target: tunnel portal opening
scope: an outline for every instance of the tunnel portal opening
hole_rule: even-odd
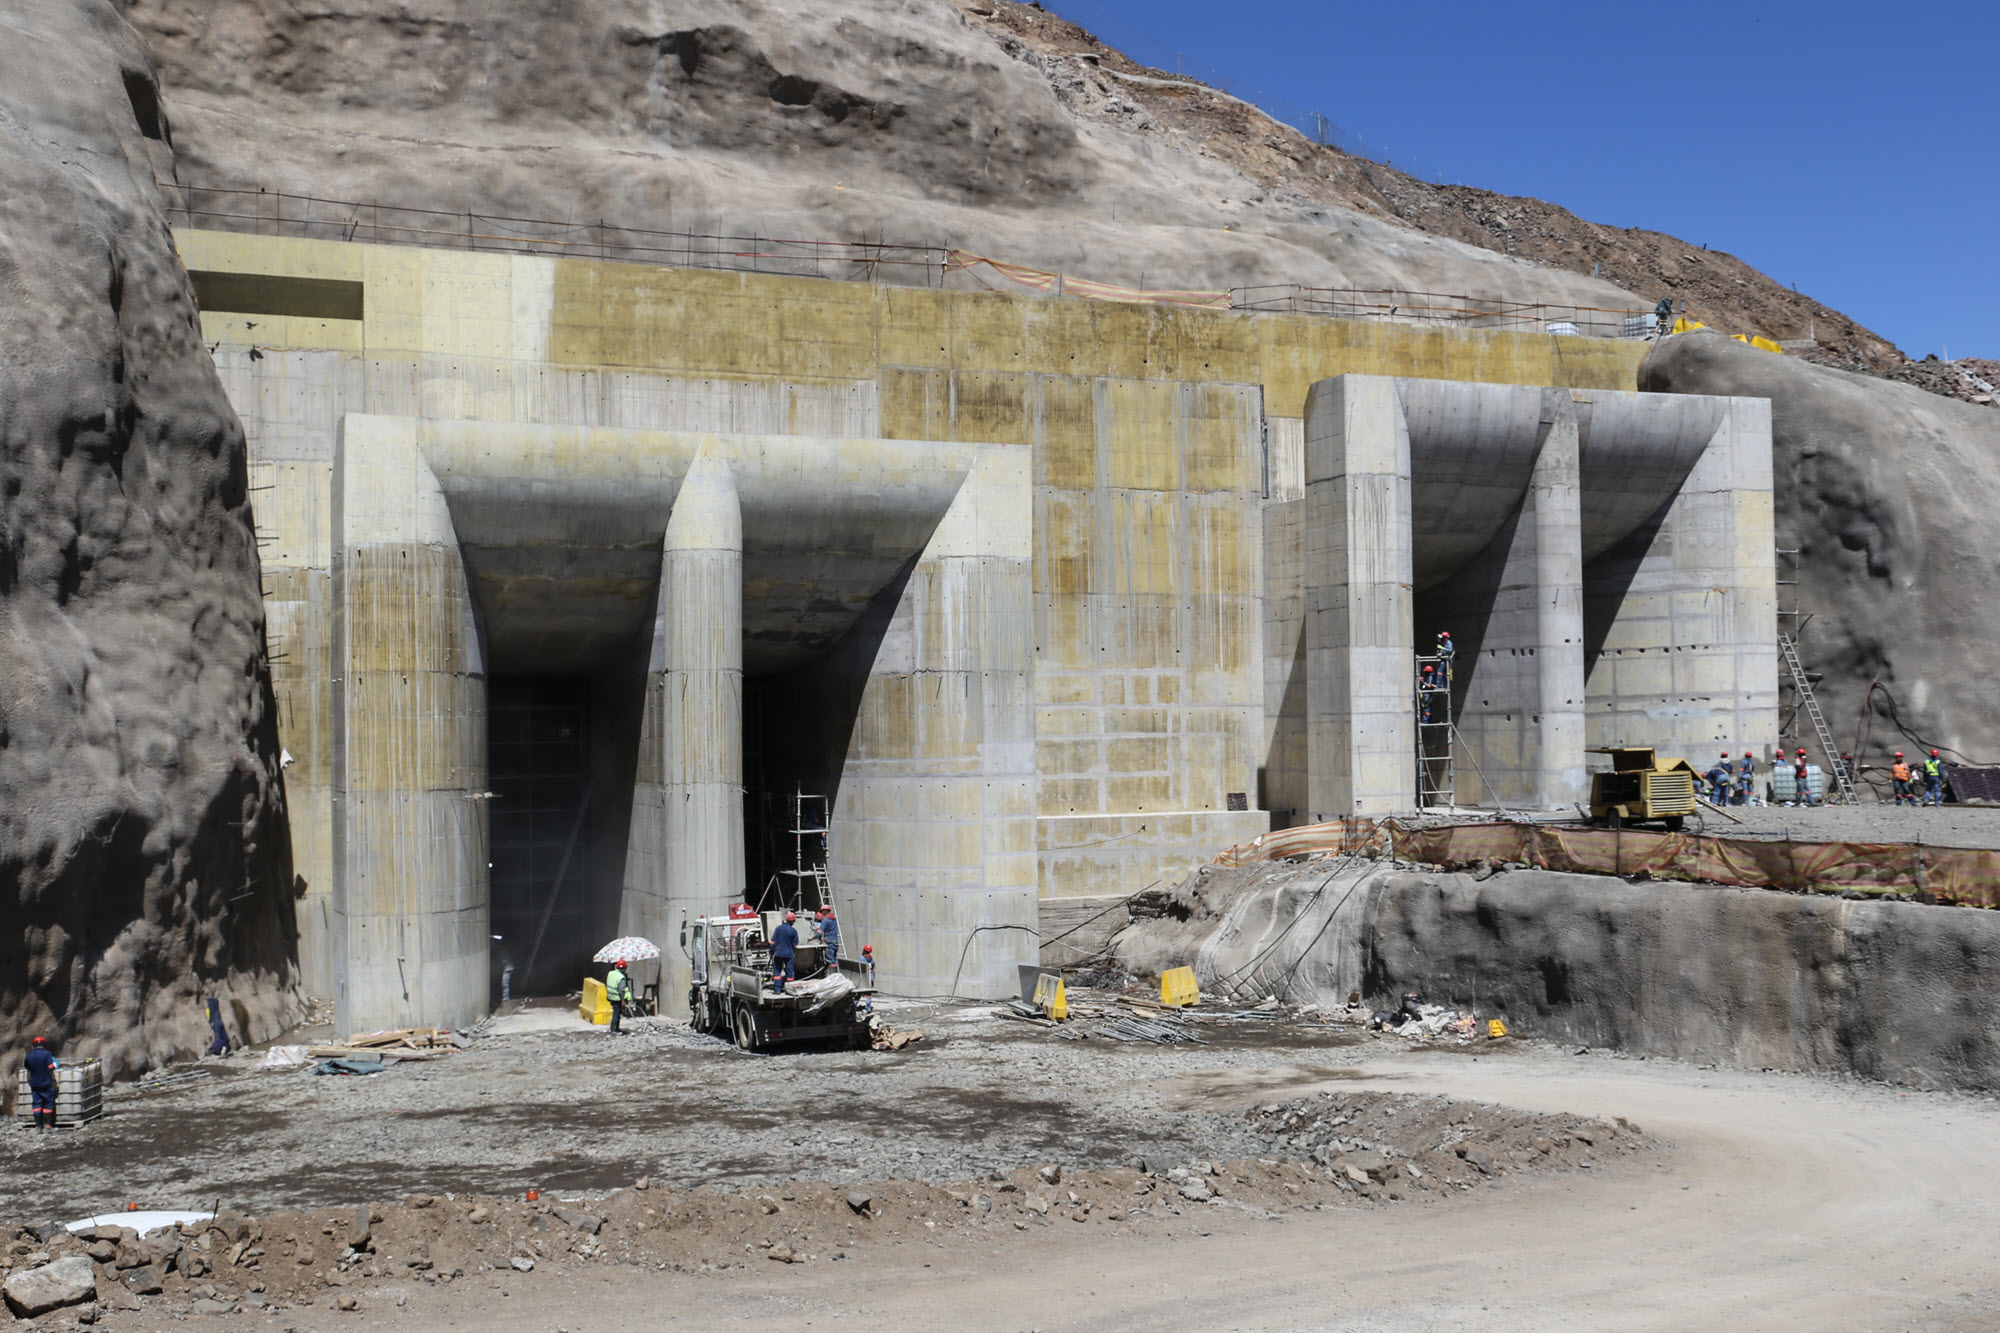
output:
[[[619,934],[619,912],[637,754],[641,680],[604,676],[499,676],[488,681],[489,842],[492,946],[492,1001],[498,1003],[505,987],[514,996],[567,994],[593,969],[592,953]]]

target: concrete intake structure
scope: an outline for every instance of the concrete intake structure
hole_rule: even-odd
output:
[[[1456,643],[1452,682],[1461,803],[1535,809],[1570,808],[1587,797],[1586,745],[1655,744],[1694,757],[1712,745],[1772,747],[1776,739],[1775,597],[1768,404],[1759,400],[1655,396],[1350,375],[1315,384],[1307,401],[1304,543],[1309,775],[1308,803],[1313,821],[1409,809],[1419,766],[1414,658],[1448,628]]]
[[[572,990],[605,940],[638,932],[663,947],[662,1005],[683,1004],[680,916],[762,898],[794,858],[792,793],[827,799],[826,873],[849,953],[872,944],[886,990],[998,996],[1036,954],[1042,901],[1120,896],[1177,879],[1224,847],[1329,813],[1410,809],[1416,800],[1412,653],[1445,627],[1458,639],[1459,800],[1525,806],[1571,801],[1585,780],[1585,743],[1766,745],[1776,737],[1768,416],[1760,401],[1633,392],[1640,342],[918,289],[740,273],[183,230],[175,241],[213,300],[201,327],[246,433],[286,775],[305,987],[337,998],[344,1031],[471,1019],[491,1004],[509,967],[517,995]]]

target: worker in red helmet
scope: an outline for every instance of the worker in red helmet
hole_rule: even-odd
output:
[[[1905,804],[1916,805],[1916,801],[1911,766],[1906,762],[1904,751],[1895,751],[1891,768],[1891,773],[1893,788],[1893,804],[1900,806]]]
[[[1756,764],[1753,751],[1746,749],[1743,753],[1736,770],[1736,784],[1734,804],[1741,806],[1747,806],[1753,803],[1755,791]]]
[[[795,912],[787,911],[781,924],[772,932],[771,945],[774,991],[783,994],[786,980],[794,979],[796,954],[799,942]]]
[[[1450,688],[1452,681],[1452,666],[1455,648],[1449,631],[1440,631],[1437,642],[1436,652],[1439,662],[1442,683],[1445,688]]]
[[[631,984],[628,971],[628,960],[621,958],[616,960],[605,981],[606,1000],[611,1012],[609,1031],[611,1035],[622,1035],[622,1020],[625,1006],[631,995]]]
[[[1731,757],[1726,750],[1716,763],[1703,775],[1708,787],[1708,799],[1713,803],[1719,805],[1727,804],[1729,799],[1729,789],[1732,777]]]
[[[1810,767],[1807,762],[1807,750],[1803,747],[1798,747],[1794,765],[1794,783],[1796,803],[1802,806],[1812,806],[1818,804],[1813,795],[1810,784]]]
[[[36,1129],[44,1131],[56,1128],[56,1088],[55,1071],[60,1068],[60,1062],[49,1049],[46,1037],[34,1036],[24,1061],[32,1103],[33,1117]]]
[[[1943,767],[1939,749],[1932,748],[1927,759],[1922,762],[1923,803],[1928,806],[1942,806]]]

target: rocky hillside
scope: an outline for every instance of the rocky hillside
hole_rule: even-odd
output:
[[[939,0],[863,0],[832,6],[770,0],[434,0],[398,5],[342,0],[302,8],[272,0],[126,0],[125,10],[159,60],[184,180],[439,209],[741,235],[931,242],[1119,284],[1192,289],[1289,282],[1370,289],[1400,288],[1606,308],[1649,307],[1656,298],[1568,268],[1505,255],[1481,237],[1412,226],[1387,206],[1355,207],[1288,156],[1303,144],[1256,116],[1256,151],[1229,141],[1239,131],[1146,112],[1156,92],[1034,45],[1000,21]]]
[[[1007,0],[866,0],[829,8],[779,0],[520,0],[501,6],[469,0],[390,6],[347,0],[302,9],[273,0],[123,0],[161,65],[185,180],[446,210],[740,234],[933,242],[1127,285],[1203,288],[1282,283],[1434,292],[1620,309],[1650,307],[1666,294],[1715,327],[1791,340],[1812,334],[1843,358],[1878,368],[1904,360],[1887,341],[1736,260],[1654,232],[1597,226],[1549,203],[1426,182],[1316,143],[1227,94],[1137,64],[1040,8]]]
[[[1776,282],[1734,256],[1694,245],[1661,232],[1597,225],[1551,203],[1462,186],[1439,185],[1317,142],[1242,101],[1189,79],[1139,65],[1071,22],[1017,0],[956,0],[963,12],[994,35],[1008,53],[1040,71],[1074,115],[1117,122],[1150,137],[1199,141],[1202,151],[1230,164],[1279,203],[1345,209],[1571,273],[1600,273],[1648,307],[1665,295],[1685,304],[1688,316],[1729,333],[1753,333],[1779,340],[1813,339],[1842,358],[1880,369],[1906,360],[1891,343],[1845,316]]]
[[[192,296],[151,181],[171,164],[170,132],[144,45],[106,0],[0,0],[0,469],[0,1064],[11,1072],[35,1032],[130,1071],[207,1044],[201,1000],[220,998],[233,1037],[265,1039],[296,1013],[291,882],[242,432],[198,334]]]

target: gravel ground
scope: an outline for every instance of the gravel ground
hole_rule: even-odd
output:
[[[884,1010],[897,1028],[921,1027],[926,1037],[908,1051],[750,1055],[666,1021],[644,1021],[626,1038],[580,1029],[482,1037],[471,1049],[354,1078],[260,1071],[256,1055],[201,1062],[211,1077],[152,1092],[112,1086],[101,1121],[44,1137],[22,1130],[4,1136],[12,1167],[0,1181],[0,1219],[92,1216],[137,1201],[147,1208],[227,1207],[254,1213],[399,1197],[414,1190],[517,1197],[526,1188],[582,1194],[620,1188],[643,1176],[669,1187],[758,1188],[800,1180],[953,1182],[1052,1161],[1081,1169],[1309,1153],[1235,1108],[1182,1109],[1169,1094],[1192,1079],[1237,1076],[1274,1065],[1345,1066],[1375,1043],[1410,1044],[1348,1023],[1260,1020],[1199,1026],[1209,1046],[1070,1041],[983,1009],[912,1006]],[[1516,1042],[1441,1043],[1441,1058],[1505,1058]]]
[[[1811,841],[1845,841],[1883,843],[1913,842],[1929,845],[1974,848],[2000,848],[2000,808],[1953,805],[1913,808],[1868,802],[1864,796],[1864,803],[1854,807],[1829,806],[1806,808],[1775,806],[1729,808],[1728,813],[1742,823],[1705,809],[1705,832],[1711,835]]]

